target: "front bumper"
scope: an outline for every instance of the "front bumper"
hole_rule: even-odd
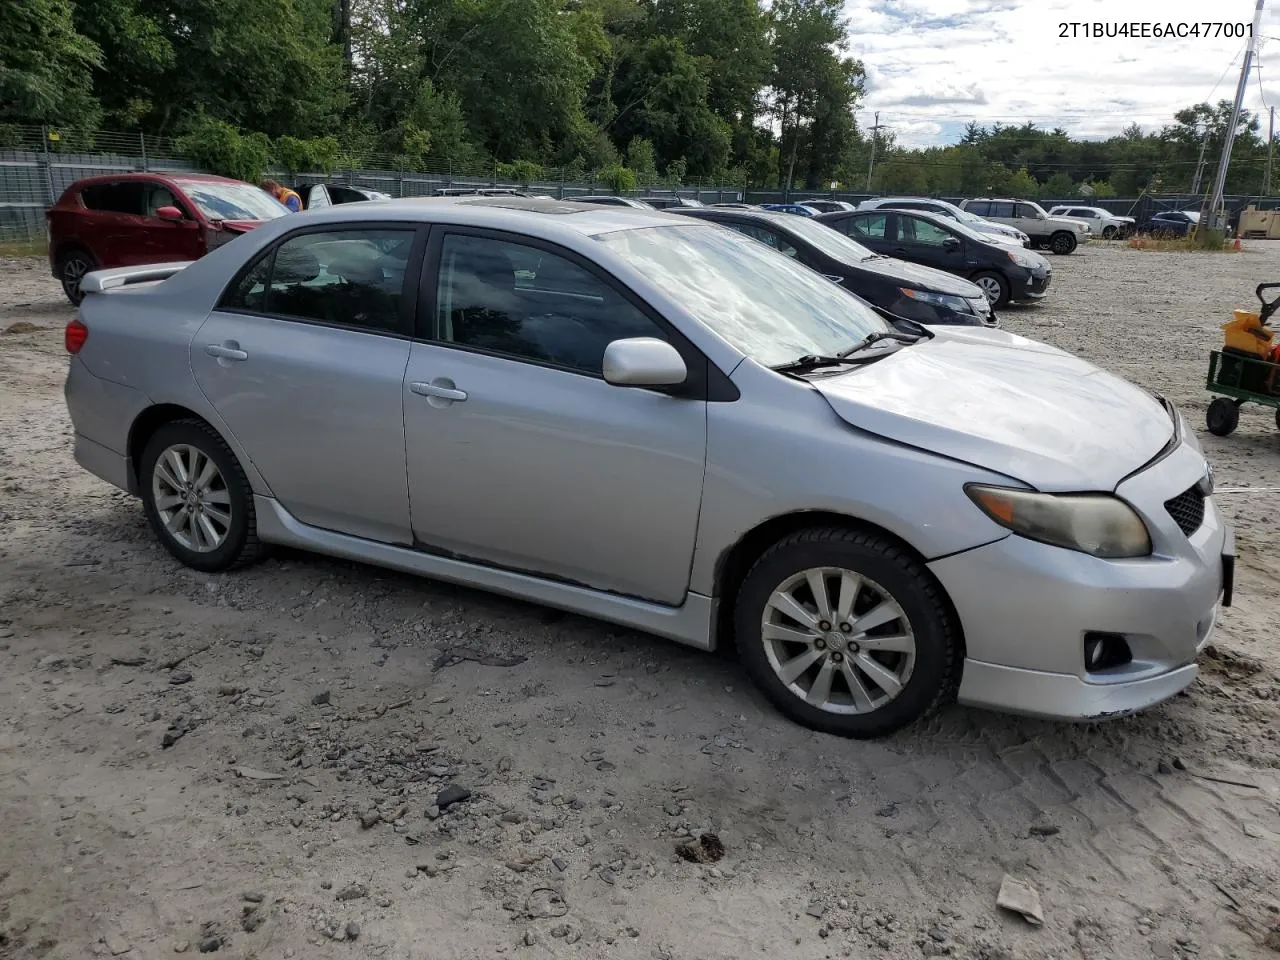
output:
[[[1020,301],[1039,300],[1047,295],[1052,277],[1051,271],[1047,270],[1041,272],[1027,272],[1019,279],[1011,279],[1011,300]]]
[[[1189,536],[1183,533],[1164,503],[1195,485],[1204,473],[1204,458],[1185,443],[1165,460],[1121,483],[1116,492],[1140,512],[1152,535],[1153,555],[1129,560],[1104,560],[1011,535],[997,542],[929,564],[956,607],[965,634],[967,655],[958,697],[962,704],[1053,718],[1082,720],[1137,711],[1173,696],[1195,680],[1197,655],[1209,641],[1224,588],[1229,588],[1233,537],[1210,497],[1204,501],[1204,520]],[[1085,668],[1084,635],[1094,632],[1122,636],[1133,656],[1129,663],[1094,671]]]

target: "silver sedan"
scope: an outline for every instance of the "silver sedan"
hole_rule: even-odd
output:
[[[276,220],[192,263],[103,270],[84,279],[85,301],[65,333],[71,358],[65,390],[81,466],[140,497],[155,535],[179,561],[202,571],[228,571],[279,543],[482,588],[612,621],[705,649],[732,640],[755,684],[787,715],[818,730],[860,738],[886,734],[948,701],[1061,718],[1096,718],[1144,708],[1190,684],[1221,603],[1229,603],[1233,539],[1211,497],[1212,473],[1183,417],[1162,400],[1065,352],[1002,332],[975,328],[927,329],[890,317],[769,246],[720,227],[654,211],[515,197],[472,197],[343,206]]]

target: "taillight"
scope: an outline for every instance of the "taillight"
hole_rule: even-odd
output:
[[[87,328],[78,317],[70,321],[65,328],[64,341],[67,352],[74,355],[80,351],[87,340],[89,332]]]

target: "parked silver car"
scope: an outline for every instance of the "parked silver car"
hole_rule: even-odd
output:
[[[66,332],[70,360],[66,390],[80,465],[140,498],[157,537],[176,558],[199,570],[222,571],[258,558],[265,544],[284,544],[487,589],[650,631],[706,650],[732,639],[752,680],[787,715],[818,730],[864,738],[895,730],[947,700],[1059,718],[1096,718],[1144,708],[1188,686],[1221,602],[1230,603],[1231,533],[1210,496],[1212,476],[1190,428],[1170,405],[1066,352],[985,328],[895,330],[854,294],[762,243],[715,225],[665,213],[528,198],[469,197],[341,206],[267,223],[193,263],[100,271],[84,278],[85,301]]]

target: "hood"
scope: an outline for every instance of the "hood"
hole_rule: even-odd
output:
[[[983,293],[975,284],[946,272],[932,268],[885,256],[851,265],[855,270],[874,274],[897,285],[971,299],[984,297]]]
[[[1159,401],[1136,386],[1062,350],[995,329],[966,328],[934,328],[935,338],[902,348],[883,359],[838,376],[816,378],[812,382],[838,415],[851,425],[886,438],[1005,474],[1046,492],[1113,491],[1122,479],[1154,458],[1174,435],[1174,422]]]
[[[1047,222],[1053,226],[1070,228],[1082,232],[1090,232],[1091,228],[1089,222],[1083,219],[1061,216],[1051,216],[1047,218]]]

